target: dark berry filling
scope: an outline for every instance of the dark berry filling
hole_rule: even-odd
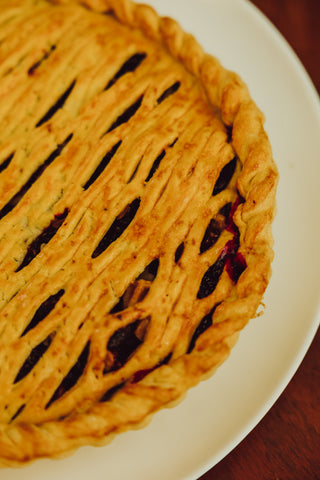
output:
[[[158,258],[157,258],[150,262],[144,270],[139,276],[138,279],[143,279],[152,282],[155,278],[157,275],[159,264],[160,263]]]
[[[172,356],[172,355],[171,351],[163,360],[159,362],[152,368],[147,369],[143,369],[139,371],[136,372],[131,379],[131,383],[137,383],[140,381],[147,375],[156,369],[163,365],[168,364]]]
[[[16,270],[16,272],[20,271],[30,263],[40,252],[43,245],[48,243],[52,239],[59,229],[67,216],[70,210],[66,209],[62,214],[57,214],[51,222],[48,227],[46,227],[40,235],[28,246],[26,255],[20,265]]]
[[[232,202],[230,202],[226,204],[219,210],[219,214],[223,216],[227,219],[230,217],[232,206]]]
[[[201,254],[210,249],[216,242],[219,238],[224,228],[224,224],[217,218],[212,218],[207,228],[204,236],[200,246],[200,252]]]
[[[76,384],[79,379],[82,375],[87,364],[88,359],[90,351],[90,341],[88,341],[85,347],[79,357],[77,361],[66,376],[62,381],[55,391],[53,395],[47,404],[45,408],[49,408],[51,404],[60,398]]]
[[[237,162],[237,157],[234,157],[230,162],[223,167],[217,180],[214,187],[212,195],[214,196],[218,194],[227,188],[234,174]]]
[[[233,256],[228,258],[228,260],[226,264],[226,270],[229,276],[235,284],[238,280],[240,276],[246,268],[247,266],[246,261],[244,257],[240,252],[236,252]]]
[[[118,384],[110,389],[101,397],[100,402],[105,402],[110,401],[117,391],[121,390],[121,389],[125,384],[125,382]]]
[[[176,250],[175,255],[175,263],[178,263],[183,253],[184,249],[184,242],[182,242],[178,247]]]
[[[130,224],[134,218],[140,205],[140,198],[137,198],[130,204],[125,207],[125,208],[116,218],[109,229],[103,237],[96,248],[92,254],[92,258],[96,258],[106,250],[113,242],[118,239]]]
[[[107,350],[111,352],[113,356],[113,363],[112,367],[107,369],[104,373],[111,371],[117,370],[122,367],[141,344],[143,340],[139,338],[136,334],[137,329],[141,321],[138,320],[130,324],[117,330],[110,338],[107,346]]]
[[[129,121],[131,117],[133,117],[140,107],[142,103],[143,97],[143,95],[142,95],[130,106],[120,115],[118,117],[112,124],[106,133],[110,132],[124,123],[128,122]]]
[[[211,294],[215,289],[219,281],[221,275],[224,269],[226,261],[226,254],[224,249],[214,264],[208,268],[203,277],[201,281],[200,287],[197,294],[197,298],[200,299],[205,298]]]
[[[19,192],[14,195],[11,199],[0,211],[0,219],[1,219],[13,210],[13,209],[19,202],[36,181],[42,174],[46,169],[57,157],[61,155],[62,151],[71,140],[74,134],[70,134],[62,143],[57,146],[57,147],[49,156],[34,172],[30,177],[26,183],[22,187]]]
[[[8,167],[11,162],[12,158],[13,160],[14,154],[15,153],[11,153],[0,165],[0,173]]]
[[[40,306],[37,310],[32,319],[23,332],[21,336],[22,337],[23,336],[29,331],[37,326],[41,321],[45,319],[54,308],[57,303],[61,297],[62,297],[65,292],[65,290],[61,288],[56,294],[52,295],[40,305]]]
[[[236,283],[247,265],[245,260],[242,254],[238,252],[240,240],[240,234],[238,229],[233,220],[233,215],[239,205],[244,200],[239,196],[230,209],[230,214],[226,221],[226,230],[233,234],[233,238],[227,242],[215,263],[211,266],[208,269],[203,276],[197,296],[198,300],[204,298],[210,295],[215,289],[219,281],[221,275],[225,267],[228,274],[232,281]]]
[[[110,314],[113,314],[121,312],[129,306],[142,301],[145,297],[149,290],[149,286],[143,283],[142,288],[139,288],[139,280],[145,280],[151,284],[156,277],[159,265],[159,261],[160,260],[156,259],[151,262],[137,278],[136,280],[129,285],[114,307],[110,310]],[[134,301],[132,300],[134,295]]]
[[[105,169],[117,151],[120,146],[122,142],[123,141],[120,141],[112,147],[106,154],[102,159],[101,161],[93,173],[90,178],[85,184],[83,187],[84,190],[87,190],[97,179],[102,173]]]
[[[228,241],[225,247],[227,256],[226,263],[226,270],[229,276],[235,284],[247,266],[244,256],[238,251],[240,243],[240,233],[238,228],[234,222],[233,217],[234,213],[240,204],[244,202],[244,199],[240,196],[238,196],[232,207],[231,207],[226,229],[234,235],[232,240]]]
[[[239,235],[239,232],[237,227],[234,222],[233,217],[239,205],[243,203],[244,199],[239,195],[235,201],[229,208],[230,208],[229,215],[228,215],[226,228],[227,230],[235,235]]]
[[[56,45],[52,45],[49,51],[46,52],[40,60],[35,63],[29,68],[28,72],[28,76],[30,76],[34,75],[35,72],[45,60],[49,58],[50,54],[56,49]]]
[[[157,170],[159,166],[161,161],[164,157],[166,155],[166,151],[164,150],[162,150],[162,151],[155,160],[145,181],[147,183],[153,176]]]
[[[59,109],[63,108],[64,105],[71,93],[75,85],[76,81],[75,79],[66,90],[59,98],[56,102],[39,121],[36,125],[36,127],[40,127],[43,124],[50,120]]]
[[[33,349],[28,357],[25,361],[15,378],[14,383],[16,383],[23,379],[26,375],[27,376],[47,350],[51,344],[54,334],[47,336],[47,338]]]
[[[159,104],[161,103],[170,96],[174,94],[180,87],[181,83],[178,81],[177,81],[163,92],[157,100],[158,105]]]
[[[16,412],[12,417],[13,418],[11,418],[9,423],[13,422],[22,412],[24,409],[26,405],[27,404],[24,404],[20,406]]]
[[[188,348],[187,353],[191,353],[191,352],[194,348],[196,341],[202,333],[208,329],[212,324],[213,322],[212,317],[218,305],[218,304],[213,307],[209,313],[202,318],[194,333],[192,337]]]
[[[111,86],[115,84],[118,79],[127,73],[135,71],[146,57],[146,53],[137,53],[133,55],[127,60],[126,60],[122,66],[115,75],[109,82],[105,90],[109,89]]]
[[[232,141],[232,136],[233,130],[232,126],[226,126],[227,140],[228,143],[231,143]]]

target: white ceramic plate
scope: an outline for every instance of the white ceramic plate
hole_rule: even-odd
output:
[[[265,300],[267,307],[264,315],[252,321],[242,334],[230,357],[214,376],[189,392],[186,399],[176,408],[159,412],[146,429],[120,435],[108,446],[99,448],[83,447],[71,457],[60,461],[42,460],[19,470],[1,470],[1,480],[66,480],[72,478],[79,480],[128,480],[194,480],[215,464],[235,447],[260,420],[276,400],[295,372],[309,346],[319,324],[320,302],[320,258],[318,250],[320,231],[319,213],[320,191],[318,184],[320,176],[320,108],[317,94],[298,60],[274,27],[246,0],[150,0],[160,13],[174,17],[189,31],[195,35],[206,50],[219,58],[225,66],[238,72],[248,84],[252,95],[267,117],[266,125],[280,173],[278,196],[278,212],[274,227],[276,257],[273,266],[273,276]]]

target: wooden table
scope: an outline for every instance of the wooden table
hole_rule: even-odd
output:
[[[297,372],[279,399],[258,425],[234,450],[203,476],[200,480],[320,480],[320,328],[311,346]],[[320,92],[320,0],[251,0],[273,22],[296,52],[309,74],[319,94]]]

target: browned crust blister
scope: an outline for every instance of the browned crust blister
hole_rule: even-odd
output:
[[[264,117],[250,97],[248,89],[237,75],[224,69],[217,59],[204,53],[197,41],[170,18],[160,18],[151,7],[126,0],[16,0],[9,3],[0,0],[0,115],[3,123],[0,135],[0,392],[0,465],[15,466],[37,458],[62,456],[82,445],[106,443],[115,434],[143,424],[154,412],[180,399],[188,389],[213,372],[226,359],[240,332],[257,311],[270,278],[273,254],[271,227],[275,211],[275,194],[278,175],[264,126]],[[221,170],[235,159],[235,171],[225,188],[213,195]],[[215,289],[212,278],[201,288],[208,271],[219,270],[219,258],[224,261]],[[135,64],[119,75],[119,69],[130,57]],[[232,277],[232,262],[238,262],[239,273]],[[221,213],[226,205],[233,205],[230,216]],[[216,230],[206,235],[210,221]]]

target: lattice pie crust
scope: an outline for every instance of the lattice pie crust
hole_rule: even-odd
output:
[[[11,467],[39,457],[58,457],[84,444],[101,444],[115,434],[142,424],[153,412],[181,398],[184,393],[225,360],[240,331],[256,313],[269,280],[273,254],[271,225],[274,214],[277,172],[263,124],[263,116],[250,97],[247,88],[237,75],[225,70],[216,59],[204,53],[197,41],[170,18],[160,18],[151,8],[124,0],[0,0],[0,286],[0,464]]]

